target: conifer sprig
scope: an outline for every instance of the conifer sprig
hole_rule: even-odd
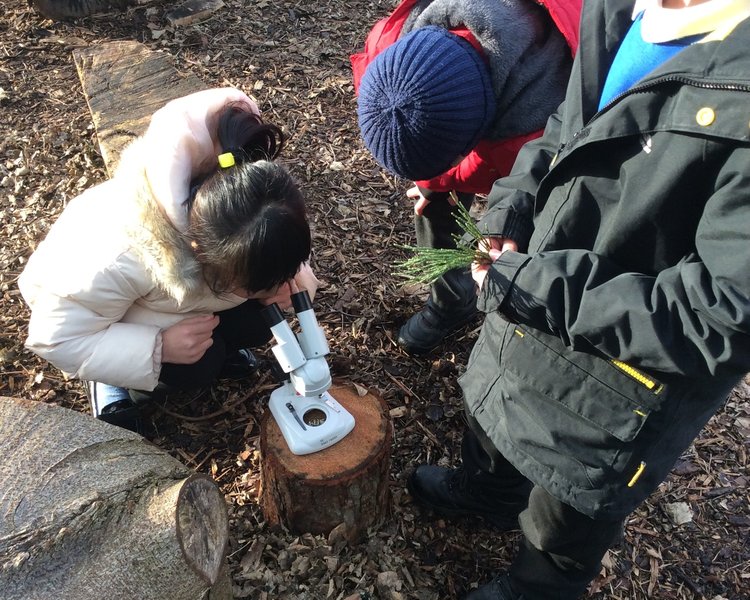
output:
[[[402,246],[413,253],[412,257],[396,265],[395,276],[407,279],[406,283],[417,284],[431,284],[449,270],[457,268],[469,268],[473,262],[493,262],[488,253],[478,248],[480,243],[486,236],[478,227],[470,213],[458,199],[454,192],[450,192],[457,209],[455,218],[460,229],[470,236],[471,240],[467,242],[463,236],[453,235],[457,248],[436,248],[412,246]]]

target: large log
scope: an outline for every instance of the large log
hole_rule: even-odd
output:
[[[128,7],[150,3],[153,0],[29,0],[30,4],[41,14],[49,19],[60,20],[84,17],[108,11],[123,11]],[[167,13],[167,19],[172,26],[184,26],[194,24],[207,18],[224,5],[222,0],[188,0]]]
[[[57,20],[82,17],[106,11],[111,9],[120,10],[132,5],[144,3],[142,0],[31,0],[31,3],[38,12],[50,19]]]
[[[228,538],[228,520],[224,498],[210,477],[195,473],[162,450],[136,434],[102,422],[75,411],[43,403],[0,397],[0,597],[16,600],[134,600],[229,600],[232,596],[224,559]]]
[[[282,525],[294,533],[328,534],[336,527],[347,540],[354,542],[361,540],[368,528],[378,526],[386,516],[390,502],[389,477],[393,428],[385,402],[370,392],[360,395],[354,386],[337,384],[329,390],[332,396],[355,417],[355,427],[347,436],[334,445],[313,454],[295,455],[289,449],[278,426],[267,409],[261,422],[260,444],[262,457],[260,503],[266,520],[271,524]]]
[[[101,153],[109,174],[113,174],[122,151],[127,144],[146,131],[153,113],[169,101],[205,89],[206,85],[195,76],[178,72],[174,66],[170,55],[148,49],[145,45],[132,41],[115,41],[73,51],[73,57],[96,130]]]

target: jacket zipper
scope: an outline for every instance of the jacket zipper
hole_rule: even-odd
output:
[[[677,82],[705,89],[726,90],[733,90],[750,92],[750,85],[709,83],[682,76],[670,75],[654,79],[644,84],[639,85],[619,94],[612,99],[589,120],[586,125],[575,133],[569,142],[561,143],[550,164],[550,171],[557,162],[559,156],[569,144],[578,139],[591,125],[599,116],[615,103],[626,96],[640,93],[661,84],[671,82]],[[611,359],[610,363],[650,390],[655,394],[659,394],[663,390],[663,385],[649,378],[643,373],[621,361]],[[639,411],[634,411],[642,416],[647,416]]]
[[[632,95],[646,91],[653,87],[666,83],[675,82],[704,89],[725,90],[729,90],[750,92],[750,85],[709,83],[692,79],[687,77],[674,75],[669,75],[654,79],[644,84],[639,85],[619,94],[613,98],[603,107],[595,113],[582,129],[578,130],[569,141],[561,143],[550,164],[550,169],[555,165],[559,156],[569,144],[578,139],[583,131],[590,127],[593,122],[605,111],[625,96]]]
[[[617,359],[609,359],[608,362],[657,395],[663,390],[664,385],[651,378],[641,371]],[[514,333],[521,338],[525,338],[525,332],[521,329],[515,326]],[[646,414],[636,412],[642,416],[646,416]]]
[[[648,389],[656,395],[662,392],[664,385],[648,377],[646,374],[623,362],[615,359],[610,359],[609,363],[617,368]]]

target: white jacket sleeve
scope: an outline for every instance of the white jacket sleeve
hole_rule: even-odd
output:
[[[23,293],[31,308],[26,347],[51,363],[71,377],[142,390],[153,390],[158,382],[161,365],[161,328],[157,326],[120,322],[131,305],[142,295],[142,291],[134,289],[128,280],[120,274],[117,265],[97,274],[95,286],[79,286],[77,290],[69,283],[71,278],[51,280],[48,269],[35,270],[34,262],[30,262],[20,282]],[[38,274],[46,275],[46,281],[42,286],[35,279]]]
[[[91,241],[77,228],[72,232],[67,230],[67,225],[80,220],[80,211],[90,215],[92,205],[79,206],[81,198],[73,201],[64,214],[48,237],[31,257],[19,280],[19,287],[31,310],[26,347],[71,376],[86,380],[94,380],[124,387],[149,390],[157,385],[161,364],[161,327],[120,322],[133,303],[148,294],[152,285],[141,264],[131,254],[113,252],[110,256],[99,242],[107,235],[103,230],[96,241]],[[103,198],[97,198],[100,203],[107,203]]]

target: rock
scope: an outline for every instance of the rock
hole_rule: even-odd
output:
[[[681,525],[687,523],[692,522],[693,518],[693,512],[689,505],[685,502],[678,502],[674,503],[669,503],[665,505],[665,511],[674,525]]]
[[[376,582],[376,587],[380,598],[384,600],[402,600],[404,597],[400,591],[403,585],[403,583],[395,571],[386,571],[378,574]]]

